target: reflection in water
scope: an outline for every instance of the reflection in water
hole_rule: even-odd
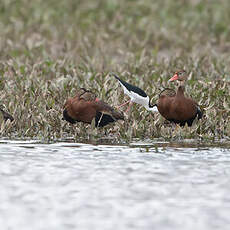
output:
[[[37,142],[9,141],[1,141],[0,149],[0,229],[45,229],[49,230],[82,229],[196,229],[228,229],[230,224],[229,215],[230,202],[229,195],[230,185],[229,181],[230,175],[229,160],[230,155],[229,144],[219,148],[216,144],[206,145],[194,142],[172,143],[161,142],[153,143],[137,142],[126,145],[111,145],[108,141],[97,143],[69,143],[65,142],[50,144],[44,144]]]

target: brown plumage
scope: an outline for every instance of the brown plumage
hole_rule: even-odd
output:
[[[171,92],[168,88],[165,93],[164,91],[160,94],[159,99],[157,106],[158,110],[163,117],[169,121],[179,124],[180,126],[184,126],[187,123],[190,127],[195,119],[198,115],[198,119],[201,119],[203,114],[200,108],[196,102],[191,99],[192,98],[185,97],[184,92],[184,83],[187,78],[186,72],[183,70],[175,73],[174,76],[168,81],[172,81],[176,80],[180,81],[180,85],[176,93],[171,90]]]
[[[112,122],[114,122],[118,120],[124,120],[124,118],[123,114],[114,110],[111,106],[104,102],[98,99],[95,94],[94,94],[90,91],[83,88],[81,88],[76,94],[73,98],[68,98],[64,105],[63,118],[65,120],[73,124],[77,122],[82,122],[90,124],[95,117],[95,126],[98,127],[102,127]]]
[[[12,122],[14,120],[13,116],[9,114],[9,113],[4,110],[6,110],[5,107],[6,106],[0,105],[0,112],[2,113],[4,121],[10,120]]]

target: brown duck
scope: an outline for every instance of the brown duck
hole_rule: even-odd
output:
[[[114,108],[109,105],[96,97],[96,95],[90,91],[83,88],[81,88],[76,94],[73,98],[68,98],[64,105],[63,118],[65,120],[73,124],[77,122],[81,122],[90,124],[95,117],[95,126],[98,127],[102,127],[110,123],[114,122],[118,120],[124,120],[124,118],[123,114],[114,110]]]
[[[181,71],[176,72],[173,76],[169,81],[173,81],[177,80],[180,82],[180,86],[178,88],[177,92],[174,91],[169,89],[163,90],[159,97],[159,99],[157,105],[158,110],[163,117],[169,121],[181,125],[179,126],[183,126],[187,123],[188,126],[192,126],[192,124],[196,117],[198,117],[198,119],[202,119],[203,114],[198,104],[193,100],[191,98],[185,97],[184,92],[184,88],[185,90],[184,84],[187,79],[187,75],[185,71],[181,69]]]
[[[5,111],[6,109],[4,105],[0,105],[0,112],[2,113],[4,121],[10,120],[12,122],[14,119],[12,115]]]

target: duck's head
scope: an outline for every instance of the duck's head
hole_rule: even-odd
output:
[[[170,83],[172,81],[178,80],[179,81],[185,81],[187,78],[187,74],[185,70],[181,70],[176,72],[175,73],[172,78],[169,79]]]

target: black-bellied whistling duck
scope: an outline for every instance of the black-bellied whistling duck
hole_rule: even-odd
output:
[[[118,120],[124,120],[124,118],[123,114],[114,110],[111,106],[104,102],[98,99],[95,94],[94,94],[90,91],[83,88],[81,88],[76,94],[73,98],[68,98],[64,105],[63,118],[65,120],[73,124],[77,122],[82,122],[90,124],[95,117],[95,126],[98,127],[102,127],[110,123],[114,122]]]
[[[143,90],[136,86],[130,84],[119,78],[116,74],[112,73],[111,73],[118,81],[122,87],[125,94],[129,96],[130,98],[130,100],[123,104],[119,106],[118,107],[118,108],[123,106],[129,103],[129,108],[128,106],[127,112],[131,107],[134,102],[143,106],[149,111],[154,111],[154,112],[158,111],[156,106],[155,105],[151,105],[149,97]]]
[[[168,90],[162,92],[159,97],[159,102],[158,100],[157,106],[158,110],[163,117],[169,121],[172,122],[179,124],[180,126],[184,126],[187,122],[188,126],[192,126],[192,124],[195,118],[198,117],[198,119],[202,119],[203,114],[198,104],[193,100],[191,98],[185,97],[184,92],[184,84],[187,79],[187,75],[185,71],[181,69],[181,71],[176,72],[173,76],[169,81],[173,81],[177,80],[181,83],[180,84],[176,93],[172,91]]]
[[[10,120],[12,122],[14,120],[13,116],[9,114],[9,113],[5,111],[6,109],[4,105],[0,105],[0,112],[2,113],[4,121]]]

